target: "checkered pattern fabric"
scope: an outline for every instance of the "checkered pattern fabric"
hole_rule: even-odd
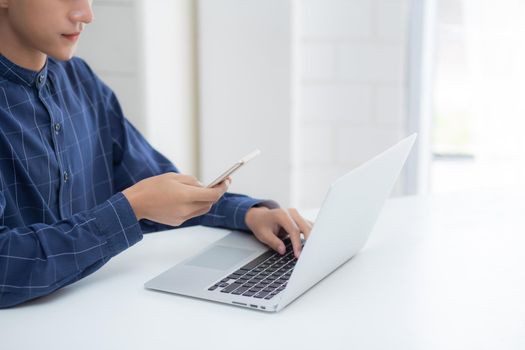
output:
[[[129,203],[120,191],[145,178],[167,172],[178,172],[177,168],[149,144],[124,116],[115,94],[93,72],[83,60],[76,58],[63,62],[49,58],[44,68],[38,73],[16,65],[0,54],[0,307],[8,307],[52,292],[96,271],[112,257],[141,240],[142,234],[166,229],[171,227],[144,220],[138,222]],[[227,193],[207,214],[188,221],[181,226],[202,225],[239,229],[247,229],[244,219],[247,210],[255,204],[274,206],[274,202],[265,202],[242,195]]]

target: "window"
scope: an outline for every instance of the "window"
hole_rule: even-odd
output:
[[[521,20],[525,14],[525,3],[518,1],[437,0],[436,43],[433,91],[433,111],[431,189],[435,193],[459,190],[517,186],[525,187],[525,63],[525,22]]]

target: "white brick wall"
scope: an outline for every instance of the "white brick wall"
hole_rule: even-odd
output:
[[[408,11],[409,0],[300,0],[299,4],[300,41],[299,45],[300,83],[298,112],[299,116],[299,151],[300,159],[295,174],[299,182],[297,207],[319,207],[330,182],[386,148],[405,136],[407,119],[406,112],[407,81]],[[403,192],[398,184],[397,193]]]
[[[349,126],[338,127],[336,133],[336,161],[341,164],[357,165],[369,159],[395,143],[399,140],[401,131],[396,128],[382,127],[375,126],[371,123],[370,125],[365,127]]]
[[[377,83],[391,82],[394,83],[401,83],[405,81],[405,47],[398,44],[390,44],[376,43],[372,41],[369,43],[343,43],[339,44],[338,57],[338,78],[350,82]]]
[[[327,79],[332,79],[335,77],[336,47],[330,43],[319,43],[313,44],[303,43],[300,48],[301,50],[299,56],[301,60],[301,77],[306,80]]]
[[[323,39],[357,39],[366,38],[370,35],[371,29],[371,1],[367,0],[303,0],[301,5],[302,9],[301,13],[302,21],[302,30],[304,37]]]
[[[301,85],[301,93],[300,104],[301,116],[304,121],[333,122],[349,122],[357,124],[363,124],[368,122],[372,107],[371,102],[372,91],[371,86],[362,84],[346,84],[336,83],[310,84],[306,82]]]

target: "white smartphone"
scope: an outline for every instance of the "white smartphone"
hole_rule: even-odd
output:
[[[229,176],[231,175],[242,166],[252,159],[259,155],[261,150],[257,149],[242,158],[236,163],[224,172],[207,186],[208,188],[213,187],[222,182]]]

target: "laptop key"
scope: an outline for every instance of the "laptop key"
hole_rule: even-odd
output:
[[[231,294],[238,295],[239,295],[247,291],[249,289],[245,287],[241,287],[239,288],[238,288],[231,293]]]
[[[261,292],[253,296],[256,298],[263,298],[269,294],[266,292]]]
[[[221,292],[225,293],[229,293],[241,286],[241,284],[239,283],[234,283],[221,290]]]
[[[268,259],[269,257],[273,255],[273,251],[269,251],[264,253],[255,259],[248,263],[249,264],[244,265],[242,269],[250,270],[256,267],[261,263]]]

